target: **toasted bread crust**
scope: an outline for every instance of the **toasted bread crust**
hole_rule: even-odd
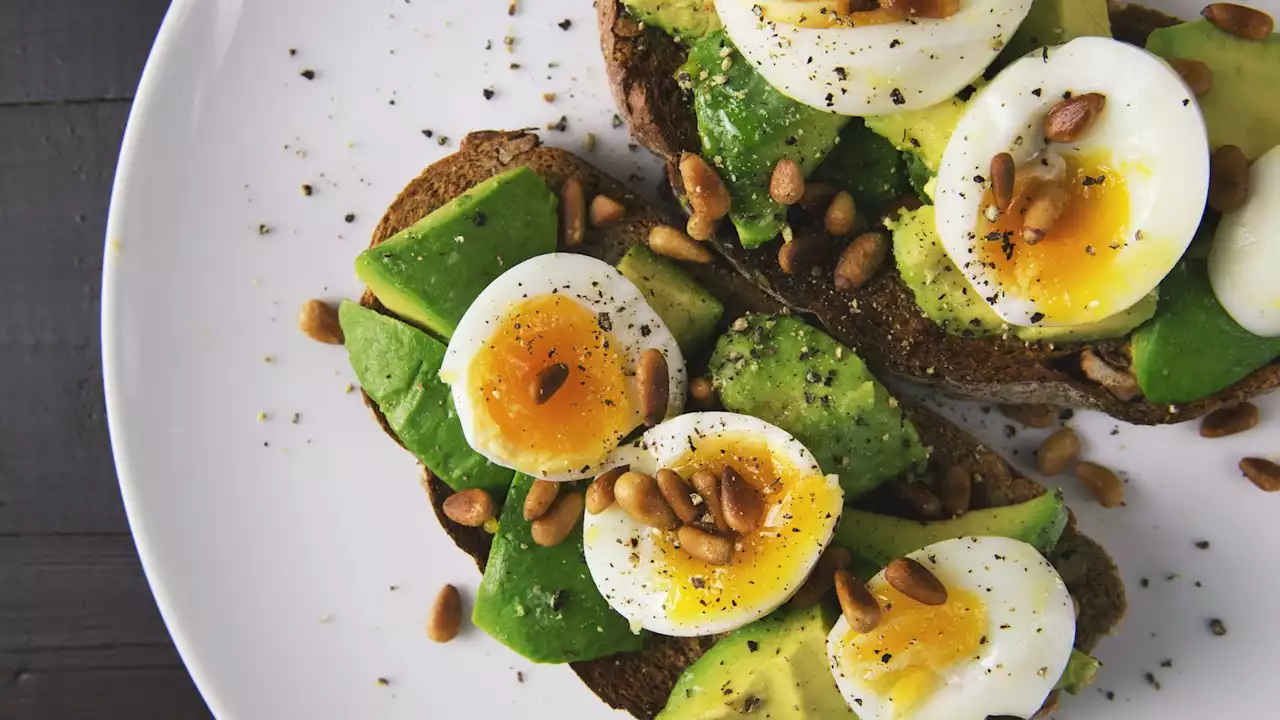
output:
[[[617,182],[566,151],[541,146],[536,136],[519,132],[480,132],[466,136],[458,152],[431,165],[396,198],[375,230],[371,246],[380,243],[489,176],[517,166],[529,166],[555,188],[576,174],[589,195],[603,193],[625,205],[625,219],[607,229],[591,231],[582,251],[615,262],[631,244],[643,241],[652,227],[665,219]],[[679,675],[711,646],[716,638],[677,638],[653,636],[644,650],[571,665],[578,675],[606,703],[640,718],[653,718],[664,706]],[[1045,488],[1017,474],[1001,457],[958,428],[922,406],[903,404],[939,465],[963,465],[985,479],[975,494],[977,506],[1005,505],[1029,499],[1045,492]],[[1063,539],[1064,547],[1079,548],[1087,580],[1072,588],[1082,607],[1075,646],[1087,652],[1117,625],[1127,609],[1123,584],[1110,557],[1101,548],[1069,528]],[[709,266],[684,266],[726,303],[726,323],[746,311],[779,312],[785,309],[738,274],[717,262]],[[474,558],[482,570],[493,539],[481,529],[456,525],[443,514],[442,503],[453,491],[425,468],[422,481],[440,524],[458,546]],[[395,440],[395,436],[367,394],[364,399],[383,428]],[[367,290],[361,304],[386,312]]]
[[[961,337],[947,333],[921,313],[912,293],[892,266],[853,292],[836,292],[830,274],[789,276],[782,272],[776,259],[777,241],[759,250],[745,251],[731,236],[718,244],[731,263],[787,307],[816,316],[835,337],[855,348],[874,368],[955,394],[1011,404],[1037,404],[1094,409],[1135,424],[1180,423],[1280,386],[1280,361],[1272,363],[1210,397],[1189,404],[1157,405],[1141,399],[1122,401],[1081,373],[1078,354],[1087,347],[1100,348],[1103,355],[1126,344],[1124,340],[1093,343],[1026,344],[1015,339]],[[671,171],[681,151],[699,152],[695,119],[671,77],[685,58],[685,50],[665,34],[651,28],[631,37],[616,30],[626,26],[625,9],[619,0],[600,0],[597,4],[598,27],[615,102],[637,140],[667,160],[674,189],[680,194],[678,173]],[[1140,43],[1151,30],[1179,22],[1176,18],[1133,5],[1112,7],[1117,37]],[[681,112],[671,109],[672,103],[685,106]]]

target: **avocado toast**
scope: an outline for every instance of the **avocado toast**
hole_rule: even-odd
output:
[[[1167,276],[1158,300],[1153,295],[1084,334],[1065,328],[999,328],[985,302],[975,298],[946,257],[933,230],[933,206],[898,213],[900,193],[915,207],[929,197],[926,186],[966,100],[957,98],[926,109],[847,122],[801,105],[768,87],[716,29],[714,3],[615,0],[597,3],[599,30],[614,97],[635,138],[668,161],[668,176],[679,197],[686,195],[678,162],[687,153],[705,153],[728,177],[761,172],[745,160],[729,162],[734,150],[724,126],[738,123],[760,138],[767,157],[794,156],[811,179],[852,193],[860,214],[888,215],[893,248],[885,267],[856,289],[837,288],[831,280],[841,241],[821,248],[800,273],[780,267],[778,225],[765,224],[760,231],[734,218],[753,235],[741,239],[726,218],[715,240],[727,260],[783,304],[818,318],[829,332],[856,349],[877,369],[952,392],[1001,402],[1093,408],[1136,424],[1179,423],[1280,386],[1280,341],[1240,332],[1209,291],[1203,260],[1208,239],[1197,241],[1181,265]],[[1102,1],[1075,3],[1035,0],[1027,20],[996,64],[1038,45],[1106,33],[1165,55],[1195,58],[1218,68],[1218,89],[1200,98],[1214,143],[1247,143],[1242,134],[1273,137],[1276,120],[1272,115],[1266,132],[1244,131],[1250,124],[1226,118],[1225,104],[1252,118],[1230,86],[1232,67],[1270,67],[1252,53],[1272,53],[1273,40],[1247,41],[1234,38],[1203,21],[1182,25],[1180,20],[1136,6],[1110,7],[1110,23]],[[791,208],[785,232],[812,246],[813,220]],[[750,115],[752,106],[777,119],[772,125]],[[1214,347],[1219,356],[1192,356],[1194,347]],[[724,102],[735,93],[745,94],[742,110]],[[1218,139],[1215,129],[1242,129]],[[1212,234],[1214,218],[1208,218],[1201,232]],[[1116,393],[1103,385],[1119,377]]]
[[[745,713],[793,688],[768,683],[791,662],[815,663],[813,633],[824,639],[832,614],[829,604],[776,613],[729,636],[673,637],[658,634],[632,635],[618,616],[610,616],[580,560],[583,530],[553,547],[535,546],[519,510],[531,489],[530,480],[518,477],[509,489],[481,463],[468,463],[445,432],[406,435],[406,428],[443,428],[438,400],[423,390],[436,381],[418,367],[405,379],[386,363],[402,359],[406,342],[423,355],[441,343],[395,320],[371,288],[360,302],[379,316],[352,306],[343,308],[343,326],[367,403],[388,435],[437,466],[423,470],[423,481],[437,516],[451,538],[487,572],[476,599],[475,622],[500,640],[538,662],[572,661],[575,671],[604,701],[637,717],[708,717],[698,686],[722,681],[715,668],[730,660],[744,668],[733,699]],[[896,518],[913,514],[896,491],[900,478],[877,477],[866,481],[879,487],[859,496],[853,521],[836,529],[836,542],[861,548],[872,571],[894,557],[949,536],[1004,533],[1041,547],[1059,568],[1079,608],[1074,646],[1086,654],[1118,623],[1125,610],[1124,589],[1114,564],[1100,547],[1076,531],[1059,497],[1013,471],[1003,459],[924,407],[901,404],[904,453],[928,452],[933,468],[963,467],[974,479],[970,511],[950,520],[927,524]],[[542,147],[537,137],[526,133],[481,132],[467,136],[459,152],[427,168],[392,204],[374,232],[372,249],[473,191],[465,218],[474,223],[484,200],[475,189],[497,179],[513,183],[537,177],[553,190],[578,181],[586,198],[603,195],[624,206],[624,219],[604,227],[587,229],[584,242],[571,249],[612,262],[652,262],[652,255],[635,250],[664,219],[621,185],[565,151]],[[782,305],[720,262],[681,264],[675,276],[693,279],[724,305],[712,334],[724,332],[715,348],[682,341],[691,368],[708,368],[727,404],[747,401],[733,394],[755,395],[740,376],[756,371],[784,386],[789,380],[783,343],[796,336],[835,347],[832,367],[855,373],[862,363],[825,336],[786,316]],[[445,501],[464,488],[479,487],[507,503],[496,529],[461,525],[446,515]],[[834,687],[810,677],[798,686],[808,702],[815,696],[844,708]],[[543,193],[533,192],[514,201],[509,191],[502,203],[511,213],[538,215]],[[778,348],[776,363],[740,363],[753,345]],[[1092,674],[1087,657],[1070,666],[1063,687],[1076,692],[1081,675]],[[641,285],[674,267],[660,260],[633,276]],[[683,339],[691,324],[668,310],[663,319]],[[862,383],[877,390],[875,407],[899,407],[878,385]],[[676,283],[682,294],[682,307],[696,306],[696,292]],[[649,287],[653,300],[674,286],[664,279]],[[819,437],[800,420],[787,423],[793,433]],[[785,659],[781,666],[762,662],[761,648]],[[504,221],[491,211],[484,215],[484,226]],[[558,585],[537,591],[539,580]],[[751,648],[745,659],[735,647]],[[431,470],[448,475],[452,486]],[[533,171],[512,176],[517,167]],[[710,651],[708,663],[695,662]]]

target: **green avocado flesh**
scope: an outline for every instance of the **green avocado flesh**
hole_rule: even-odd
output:
[[[623,3],[631,13],[645,23],[660,28],[679,42],[691,42],[714,31],[721,30],[721,23],[711,0],[623,0]]]
[[[856,719],[837,688],[829,667],[826,650],[827,636],[836,619],[835,609],[818,605],[804,610],[782,610],[736,631],[721,639],[679,677],[666,706],[657,716],[658,720],[712,720],[745,716],[786,720],[804,720],[808,718],[837,718]]]
[[[1060,492],[1048,492],[1038,497],[1015,505],[971,511],[953,519],[934,522],[924,522],[871,513],[853,508],[845,508],[835,532],[834,543],[849,550],[878,570],[894,559],[943,540],[972,536],[996,536],[1014,539],[1030,544],[1042,554],[1048,554],[1056,545],[1068,523],[1068,511]]]
[[[1144,396],[1151,402],[1159,404],[1185,403],[1201,399],[1238,381],[1280,355],[1280,338],[1263,338],[1252,334],[1237,324],[1226,312],[1217,300],[1208,279],[1206,262],[1185,258],[1162,282],[1163,297],[1161,310],[1152,321],[1137,331],[1132,338],[1133,370]]]
[[[872,377],[860,357],[825,333],[791,317],[749,315],[734,322],[734,329],[719,338],[709,367],[721,401],[727,410],[757,417],[788,431],[811,451],[824,472],[838,474],[846,501],[923,465],[927,454],[914,426],[908,421],[886,389]]]
[[[1240,147],[1249,159],[1253,160],[1280,143],[1280,122],[1275,121],[1280,112],[1280,102],[1275,95],[1267,91],[1280,71],[1280,36],[1274,35],[1259,41],[1237,38],[1203,19],[1153,31],[1147,40],[1147,49],[1167,59],[1179,58],[1199,60],[1209,66],[1213,74],[1212,88],[1197,100],[1203,113],[1208,130],[1211,149],[1230,144]]]
[[[1072,695],[1077,695],[1087,686],[1092,683],[1100,666],[1099,662],[1092,657],[1078,650],[1073,649],[1067,665],[1056,687]]]
[[[902,154],[888,141],[868,129],[861,119],[853,118],[840,133],[838,142],[814,172],[812,178],[832,185],[851,194],[854,199],[858,219],[879,217],[881,208],[909,192],[911,188]]]
[[[1037,48],[1062,44],[1079,37],[1091,36],[1100,37],[1111,37],[1110,19],[1106,0],[1034,0],[1029,12],[994,64],[995,69],[1002,68],[1020,57]]]
[[[389,426],[405,447],[453,489],[484,488],[500,502],[511,482],[514,472],[493,464],[471,449],[465,438],[451,400],[450,388],[437,378],[446,345],[404,323],[348,301],[340,305],[339,316],[350,361],[360,385],[383,413]]]
[[[487,285],[508,269],[531,257],[555,251],[557,234],[556,197],[535,172],[523,166],[485,180],[390,239],[363,252],[356,260],[356,273],[392,313],[445,339],[451,336],[464,312]]]
[[[1027,342],[1079,342],[1125,336],[1156,314],[1158,298],[1154,291],[1130,308],[1095,323],[1072,326],[1048,326],[1026,327],[1007,325],[978,294],[948,256],[935,229],[935,208],[927,205],[912,211],[905,211],[890,224],[893,235],[893,252],[902,278],[911,290],[922,312],[949,333],[970,337],[994,335],[1009,335]]]
[[[583,559],[583,536],[581,521],[567,539],[554,547],[541,547],[532,540],[531,523],[523,518],[523,505],[533,480],[517,473],[502,511],[500,521],[475,599],[472,620],[477,627],[522,656],[536,663],[560,663],[589,660],[621,652],[634,651],[642,648],[645,637],[632,633],[626,620],[611,609],[597,589]]]
[[[887,115],[872,116],[865,118],[866,127],[890,142],[899,150],[916,156],[931,175],[937,173],[947,144],[965,110],[966,103],[958,98],[952,98],[928,107]]]
[[[685,357],[694,356],[709,344],[723,315],[723,304],[703,287],[673,263],[659,257],[645,246],[635,245],[630,248],[618,264],[617,269],[640,290],[645,299],[673,334]]]
[[[777,236],[787,222],[785,208],[771,199],[768,188],[772,173],[779,160],[788,158],[796,162],[807,177],[835,145],[837,137],[850,118],[825,112],[800,104],[777,91],[737,52],[722,31],[705,36],[691,47],[688,60],[677,75],[682,87],[691,89],[704,158],[715,165],[732,198],[731,218],[744,248],[756,248]]]

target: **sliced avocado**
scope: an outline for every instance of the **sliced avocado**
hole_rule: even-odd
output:
[[[1060,491],[1053,491],[1019,504],[971,511],[949,521],[923,522],[876,514],[853,508],[846,508],[835,531],[834,542],[868,561],[877,569],[900,557],[942,540],[971,536],[999,536],[1027,542],[1043,554],[1049,553],[1056,545],[1068,523],[1068,511]]]
[[[1127,309],[1096,322],[1082,325],[1047,327],[1017,327],[1013,329],[1016,336],[1025,342],[1080,342],[1123,337],[1154,317],[1158,309],[1159,293],[1157,288],[1146,295],[1132,306]]]
[[[646,24],[660,28],[679,42],[692,42],[710,33],[721,29],[721,23],[711,0],[622,0],[624,4],[630,12]]]
[[[1099,662],[1089,655],[1078,650],[1073,649],[1067,665],[1056,687],[1072,695],[1077,695],[1087,686],[1092,683],[1100,666]]]
[[[925,108],[886,115],[870,116],[865,118],[866,126],[874,132],[891,142],[898,150],[913,154],[920,160],[931,176],[937,173],[947,144],[964,112],[966,102],[955,97]]]
[[[679,676],[665,708],[657,715],[658,720],[713,720],[746,716],[777,720],[838,719],[856,720],[857,716],[850,709],[836,686],[828,664],[826,646],[828,633],[835,622],[837,613],[832,607],[818,605],[804,610],[783,609],[725,636]]]
[[[506,646],[535,663],[559,663],[589,660],[617,653],[642,649],[645,637],[631,632],[628,621],[611,609],[598,591],[583,559],[583,533],[580,521],[568,538],[553,547],[538,546],[532,539],[531,523],[523,518],[523,505],[534,479],[517,474],[510,490],[475,599],[472,620],[475,625]],[[582,482],[573,486],[580,491]]]
[[[509,268],[529,258],[555,250],[557,230],[556,197],[537,174],[524,166],[487,179],[386,241],[363,252],[356,260],[356,273],[392,313],[439,336],[449,338],[465,311],[486,286]]]
[[[513,471],[493,464],[471,449],[465,438],[452,402],[449,386],[439,380],[438,373],[446,345],[408,325],[348,301],[340,305],[339,316],[350,361],[361,387],[375,403],[402,444],[453,489],[483,488],[500,502],[513,478]]]
[[[636,286],[675,337],[685,357],[694,356],[709,344],[723,315],[723,304],[676,265],[659,257],[645,246],[635,245],[630,248],[618,264],[617,269]]]
[[[1062,44],[1079,37],[1091,36],[1100,37],[1111,37],[1110,21],[1107,0],[1034,0],[1028,14],[993,65],[994,69],[1002,68],[1031,51],[1042,47]]]
[[[1280,69],[1280,36],[1274,35],[1259,41],[1237,38],[1203,19],[1153,31],[1147,40],[1147,50],[1167,59],[1181,58],[1198,60],[1209,66],[1213,73],[1212,87],[1204,96],[1195,99],[1203,112],[1212,149],[1228,144],[1240,147],[1249,159],[1253,160],[1280,143],[1280,123],[1275,122],[1280,110],[1276,96],[1261,90],[1270,86]]]
[[[812,452],[824,472],[837,474],[848,501],[878,485],[924,465],[927,453],[914,425],[903,415],[895,399],[876,381],[858,356],[825,333],[791,317],[750,314],[734,322],[733,329],[719,339],[709,367],[721,401],[728,410],[758,417],[791,433]]]
[[[1145,397],[1151,402],[1159,404],[1187,403],[1202,399],[1236,382],[1280,356],[1280,338],[1263,338],[1252,334],[1237,324],[1223,308],[1212,291],[1205,261],[1184,258],[1163,281],[1161,308],[1152,321],[1138,330],[1132,338],[1133,371]]]
[[[861,119],[853,118],[840,133],[838,142],[812,175],[813,179],[829,183],[838,188],[849,192],[854,198],[859,217],[879,217],[881,209],[911,190],[902,154],[891,143],[868,129]]]
[[[788,158],[796,162],[807,177],[835,145],[837,137],[850,118],[818,110],[792,100],[775,89],[734,48],[722,31],[709,34],[692,46],[686,63],[677,74],[681,86],[692,91],[704,158],[711,162],[728,188],[732,199],[731,217],[743,248],[756,248],[777,236],[786,223],[786,209],[771,198],[767,189],[774,168],[781,159]]]

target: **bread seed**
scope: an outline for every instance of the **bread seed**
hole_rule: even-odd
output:
[[[562,241],[566,247],[575,247],[583,242],[586,220],[586,207],[584,190],[581,181],[576,175],[566,180],[561,189],[561,223]]]
[[[298,325],[302,332],[315,341],[327,344],[340,345],[344,343],[344,334],[340,324],[337,310],[331,305],[321,300],[312,299],[305,302],[299,311],[298,320]]]
[[[426,631],[429,639],[438,643],[447,643],[456,637],[461,629],[462,615],[460,594],[455,586],[446,583],[441,589],[436,597],[429,614]]]
[[[991,187],[993,200],[998,210],[1003,213],[1008,210],[1012,202],[1015,177],[1015,167],[1013,158],[1009,153],[1003,152],[993,156],[990,166]]]
[[[865,285],[884,263],[887,257],[890,245],[886,234],[878,232],[868,232],[860,235],[847,247],[842,251],[834,273],[834,284],[838,291],[853,291]]]
[[[633,471],[629,471],[622,474],[614,483],[614,493],[616,501],[633,519],[646,525],[663,530],[673,530],[680,524],[675,515],[661,494],[654,479],[648,475]]]
[[[585,504],[587,512],[594,515],[599,514],[613,506],[615,502],[614,486],[618,478],[628,470],[629,466],[624,465],[607,471],[596,477],[586,490]]]
[[[1106,97],[1099,93],[1087,93],[1061,100],[1050,109],[1043,122],[1043,129],[1046,140],[1058,142],[1073,142],[1087,131],[1105,107]]]
[[[680,475],[669,469],[659,469],[656,478],[656,482],[660,492],[678,518],[684,523],[688,524],[697,521],[701,514],[691,500],[692,488]]]
[[[542,405],[549,401],[563,385],[568,378],[569,368],[566,363],[555,363],[545,367],[537,373],[529,387],[530,397],[536,405]]]
[[[1048,405],[999,405],[1001,412],[1007,417],[1027,427],[1041,429],[1051,427],[1056,421],[1058,417],[1058,410]]]
[[[1274,462],[1261,458],[1245,458],[1239,462],[1239,467],[1243,474],[1259,488],[1268,492],[1274,492],[1280,489],[1280,466]]]
[[[711,262],[713,258],[711,251],[682,232],[672,227],[665,225],[657,225],[651,229],[648,238],[648,244],[651,250],[660,255],[678,260],[705,264]]]
[[[484,489],[474,488],[457,492],[445,499],[442,504],[442,508],[446,516],[455,523],[469,527],[478,527],[483,525],[495,516],[495,506],[492,499]]]
[[[1046,183],[1035,195],[1026,209],[1023,220],[1022,237],[1027,244],[1034,245],[1046,236],[1066,208],[1070,198],[1067,192],[1055,183]]]
[[[721,498],[725,521],[734,532],[745,534],[754,531],[758,526],[763,513],[763,499],[759,490],[742,478],[732,467],[726,466],[721,470],[720,477]]]
[[[799,207],[806,213],[816,216],[825,212],[837,192],[837,188],[827,183],[812,181],[804,184],[804,191],[798,203]]]
[[[827,258],[829,250],[829,243],[827,238],[824,234],[807,230],[803,230],[794,234],[793,238],[788,242],[784,242],[778,252],[779,265],[786,275],[795,275],[803,273],[823,264]]]
[[[636,376],[640,407],[644,424],[648,427],[652,427],[662,421],[668,411],[670,388],[669,372],[666,358],[660,350],[651,347],[642,353],[637,366]]]
[[[936,491],[945,515],[952,517],[956,517],[968,512],[972,499],[972,475],[967,469],[961,466],[950,466],[938,482]]]
[[[805,191],[805,183],[799,165],[792,160],[784,157],[776,165],[771,176],[769,188],[770,196],[775,202],[787,206],[795,204],[803,198]]]
[[[882,611],[878,601],[863,583],[846,570],[837,570],[834,574],[834,584],[843,616],[854,631],[858,633],[868,633],[875,629],[880,623]]]
[[[1213,152],[1210,159],[1210,179],[1208,195],[1208,205],[1219,212],[1228,212],[1242,207],[1248,198],[1249,186],[1249,164],[1247,158],[1239,147],[1232,145],[1223,145]]]
[[[1240,404],[1215,410],[1207,415],[1203,420],[1200,427],[1200,436],[1207,438],[1218,438],[1233,435],[1251,429],[1259,423],[1260,417],[1258,407],[1246,401]]]
[[[1097,502],[1105,508],[1115,508],[1123,503],[1125,494],[1123,483],[1115,473],[1104,466],[1090,462],[1079,462],[1076,467],[1076,476]]]
[[[581,492],[568,492],[560,495],[544,515],[533,521],[531,525],[531,535],[535,543],[544,547],[556,546],[565,540],[583,516],[584,500]]]
[[[1140,391],[1136,378],[1130,373],[1116,369],[1107,363],[1089,349],[1081,351],[1081,370],[1089,378],[1109,391],[1119,400],[1127,402],[1137,395]]]
[[[697,214],[689,216],[686,226],[686,232],[691,239],[701,242],[711,239],[715,234],[718,222],[708,216]]]
[[[891,561],[884,571],[885,579],[889,585],[909,598],[926,605],[935,606],[944,604],[947,599],[947,591],[944,585],[931,571],[915,560],[908,558],[901,558]]]
[[[852,196],[847,191],[838,191],[824,214],[824,225],[828,233],[834,236],[844,236],[850,234],[854,227],[856,216],[856,207]]]
[[[792,607],[803,609],[816,605],[833,586],[835,571],[847,569],[851,561],[851,556],[848,550],[834,545],[829,545],[819,558],[813,569],[805,581],[789,601]]]
[[[619,203],[606,195],[597,195],[592,199],[589,209],[590,224],[594,227],[603,227],[616,222],[624,216],[625,208]]]
[[[922,520],[939,520],[942,516],[942,504],[936,494],[923,482],[903,481],[895,484],[894,488],[898,497],[910,511],[915,519]]]
[[[1167,61],[1179,74],[1197,98],[1203,96],[1212,89],[1213,81],[1213,72],[1206,64],[1198,60],[1178,58],[1172,58]]]
[[[545,515],[556,500],[560,489],[560,483],[540,479],[534,481],[526,497],[522,508],[523,516],[526,521],[532,521]]]
[[[730,564],[733,556],[734,544],[732,540],[708,532],[693,526],[688,525],[678,528],[677,537],[683,550],[692,557],[712,565],[722,566]]]
[[[1039,472],[1047,476],[1056,476],[1067,470],[1078,458],[1080,450],[1080,444],[1077,434],[1070,428],[1061,428],[1046,438],[1041,444],[1037,452],[1037,464]]]
[[[691,477],[690,482],[704,501],[702,506],[711,517],[713,523],[718,531],[723,533],[729,532],[730,528],[724,517],[719,480],[713,473],[705,470],[699,470]]]
[[[699,155],[687,152],[682,154],[679,164],[680,172],[686,194],[695,214],[704,216],[712,220],[717,220],[729,213],[731,200],[727,189],[714,169]]]
[[[1273,33],[1274,22],[1270,15],[1260,10],[1232,3],[1213,3],[1206,6],[1201,13],[1204,18],[1224,31],[1241,38],[1251,40],[1265,40]]]
[[[705,410],[714,408],[717,404],[714,387],[712,383],[708,378],[702,377],[696,377],[689,381],[689,392],[690,404],[699,409]]]

